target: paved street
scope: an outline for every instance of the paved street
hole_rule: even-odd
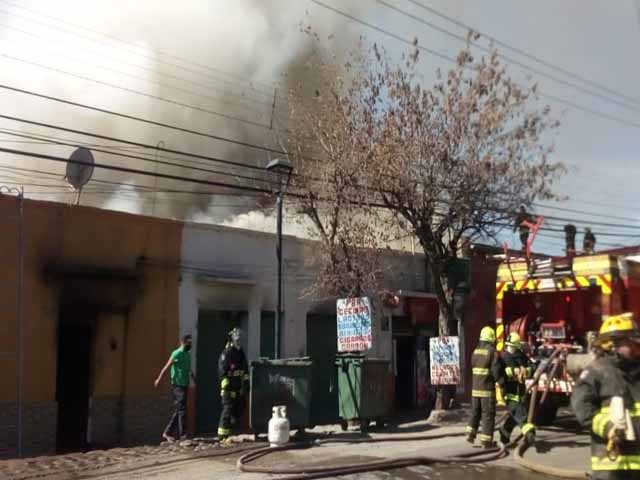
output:
[[[0,462],[0,477],[15,479],[47,478],[56,480],[77,479],[98,479],[121,480],[132,478],[162,480],[212,480],[233,478],[237,480],[275,478],[268,475],[238,472],[236,466],[237,454],[213,458],[192,458],[198,455],[218,454],[220,449],[210,444],[194,444],[181,447],[174,445],[132,449],[117,449],[110,451],[29,460],[30,469],[23,470],[21,475],[9,475],[9,462]],[[439,457],[449,456],[468,450],[468,446],[458,434],[463,430],[463,422],[436,427],[421,421],[401,425],[386,432],[370,433],[371,438],[404,436],[407,442],[340,444],[327,444],[310,449],[277,453],[257,462],[260,466],[295,466],[306,465],[331,466],[391,458],[425,455]],[[474,478],[511,479],[539,479],[547,477],[522,470],[515,462],[513,455],[492,464],[449,466],[440,465],[415,467],[387,472],[377,472],[341,477],[348,480],[363,479],[396,479],[409,480],[447,478],[447,480],[463,478],[471,473]],[[582,471],[588,459],[588,439],[571,431],[572,423],[565,423],[562,429],[554,428],[541,431],[537,445],[526,453],[526,458],[544,465]],[[332,435],[341,439],[362,439],[357,431]],[[444,439],[414,441],[409,439],[423,435],[445,435]],[[69,471],[59,470],[66,465]],[[81,466],[78,458],[85,458]]]

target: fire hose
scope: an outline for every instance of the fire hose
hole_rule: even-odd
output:
[[[378,460],[332,467],[319,466],[293,467],[266,467],[249,465],[254,461],[274,453],[293,450],[302,450],[329,443],[375,443],[407,441],[433,440],[465,435],[463,433],[406,437],[384,437],[373,439],[327,439],[310,442],[274,447],[266,447],[250,451],[239,458],[236,464],[237,469],[243,472],[276,475],[287,475],[279,480],[309,480],[376,471],[396,469],[422,465],[441,464],[464,464],[494,461],[502,458],[507,455],[507,450],[516,446],[515,460],[519,465],[530,470],[553,476],[565,478],[578,478],[583,479],[587,477],[586,473],[544,466],[524,459],[524,453],[531,445],[527,442],[518,445],[522,435],[506,445],[486,450],[465,452],[449,457],[417,456]],[[545,369],[540,369],[534,376],[534,382],[532,386],[532,398],[529,414],[531,422],[537,399],[537,383]],[[557,348],[550,357],[549,362],[561,353],[561,348]],[[496,423],[502,422],[510,414],[506,413]]]
[[[267,447],[251,451],[240,457],[236,464],[238,470],[245,472],[279,475],[288,475],[278,480],[308,480],[376,471],[404,468],[414,466],[435,464],[476,463],[493,461],[502,458],[506,455],[507,445],[485,450],[464,452],[455,456],[447,457],[417,456],[378,460],[332,467],[316,466],[281,468],[283,467],[268,467],[252,466],[248,463],[273,453],[291,450],[307,449],[319,445],[331,443],[375,443],[407,441],[432,440],[464,435],[463,433],[424,436],[402,437],[385,437],[374,439],[327,439],[311,442],[274,447]]]

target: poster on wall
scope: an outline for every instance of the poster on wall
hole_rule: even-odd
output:
[[[443,336],[441,337],[435,337],[430,339],[430,345],[431,385],[458,385],[460,381],[460,367],[459,338],[456,336]]]
[[[355,298],[337,299],[337,334],[338,352],[349,352],[370,350],[372,347],[372,323],[371,306],[369,298],[365,297]]]

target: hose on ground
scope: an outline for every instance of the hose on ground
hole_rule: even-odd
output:
[[[538,463],[532,462],[524,458],[524,454],[531,444],[524,442],[519,445],[514,454],[515,462],[522,467],[535,472],[551,476],[569,479],[579,479],[583,480],[588,478],[587,472],[565,469],[543,465]]]
[[[274,453],[290,450],[306,449],[316,446],[329,443],[381,443],[386,442],[431,440],[465,435],[462,433],[420,436],[384,437],[373,439],[327,439],[311,442],[274,447],[268,447],[248,452],[238,459],[236,465],[239,471],[246,472],[279,475],[288,475],[278,480],[309,480],[376,471],[389,470],[429,464],[477,463],[492,461],[502,458],[506,455],[506,445],[495,448],[465,452],[449,457],[441,457],[421,456],[379,460],[332,467],[321,466],[293,467],[269,467],[251,466],[249,463]]]

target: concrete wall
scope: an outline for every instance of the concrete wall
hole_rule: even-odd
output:
[[[233,228],[189,224],[183,229],[182,250],[182,281],[180,287],[180,333],[192,333],[196,338],[198,313],[199,309],[227,310],[248,310],[246,353],[249,360],[258,359],[260,343],[260,311],[276,311],[277,272],[275,251],[276,235]],[[309,267],[307,259],[311,258],[316,244],[311,241],[285,236],[283,249],[284,307],[286,321],[283,327],[282,357],[304,356],[307,352],[306,337],[306,320],[308,312],[335,311],[335,304],[332,300],[319,305],[304,294],[316,273]],[[395,252],[384,252],[387,267],[385,282],[391,290],[405,289],[414,290],[424,288],[424,260],[422,256]],[[391,331],[380,332],[380,321],[374,321],[374,348],[369,355],[391,359]],[[193,350],[193,360],[198,355]]]
[[[92,349],[92,407],[91,430],[96,440],[110,444],[120,441],[133,442],[143,438],[155,438],[160,433],[169,408],[167,392],[154,390],[153,380],[178,338],[178,293],[180,248],[182,224],[91,208],[27,200],[24,204],[24,251],[23,322],[25,451],[29,453],[50,453],[54,451],[57,416],[56,389],[58,350],[58,326],[62,305],[85,304],[97,312]],[[0,351],[16,350],[16,310],[15,306],[16,276],[14,267],[18,252],[15,238],[16,226],[6,220],[0,240],[0,254],[4,271],[0,289],[0,297],[9,304],[2,309],[2,327],[0,331]],[[11,411],[16,401],[16,365],[14,355],[0,356],[0,411]],[[0,195],[0,223],[16,213],[15,199]],[[0,445],[14,442],[15,432],[0,426]],[[16,419],[4,414],[0,422],[10,426]],[[127,422],[136,417],[137,422]]]

